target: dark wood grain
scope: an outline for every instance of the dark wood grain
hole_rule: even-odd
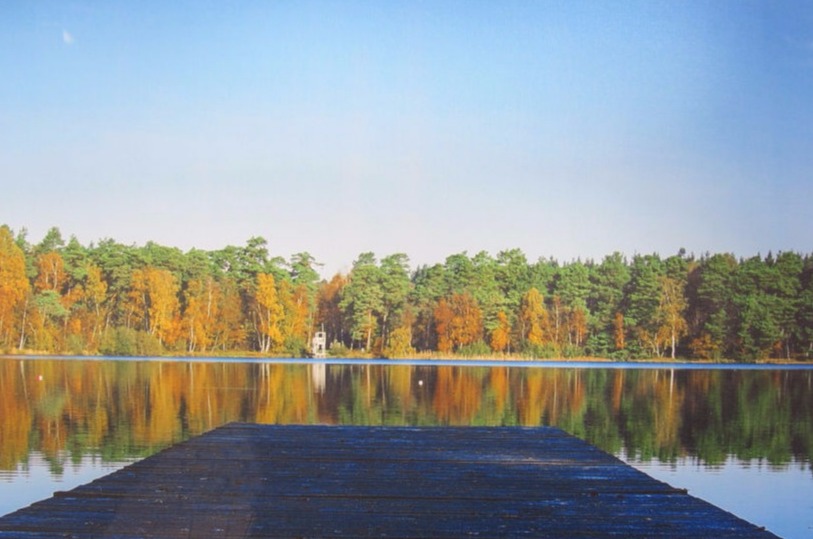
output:
[[[63,492],[0,519],[0,538],[103,537],[119,538],[260,537],[775,537],[767,532],[708,503],[654,479],[590,445],[555,428],[407,428],[324,426],[272,426],[229,424],[68,492]]]

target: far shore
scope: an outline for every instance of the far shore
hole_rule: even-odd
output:
[[[746,365],[813,366],[813,362],[779,358],[769,358],[752,361],[739,361],[731,359],[714,360],[656,357],[619,360],[604,357],[536,358],[513,354],[474,356],[465,356],[452,354],[428,353],[417,353],[413,355],[401,357],[383,357],[366,354],[361,352],[339,356],[327,356],[323,358],[295,357],[288,355],[272,355],[249,351],[226,353],[166,354],[154,356],[105,356],[97,354],[80,355],[27,350],[20,352],[0,352],[0,358],[13,359],[39,358],[68,359],[97,359],[114,358],[120,360],[131,360],[136,361],[145,359],[174,361],[183,360],[238,360],[243,359],[252,361],[265,360],[270,362],[303,360],[332,362],[346,360],[354,362],[375,361],[391,361],[395,364],[400,363],[436,361],[440,364],[449,362],[462,363],[468,362],[540,363],[574,364],[595,363],[619,364],[706,365]]]

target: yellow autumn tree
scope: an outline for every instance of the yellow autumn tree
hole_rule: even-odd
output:
[[[307,343],[311,336],[311,316],[309,304],[309,292],[306,284],[300,284],[295,288],[292,296],[291,311],[290,316],[292,320],[291,327],[292,329],[291,334]]]
[[[550,340],[550,323],[548,313],[544,304],[543,298],[537,288],[533,287],[524,294],[521,302],[520,319],[522,324],[523,332],[522,336],[526,343],[531,346],[541,346]]]
[[[677,340],[688,332],[688,325],[684,316],[687,305],[684,290],[685,286],[679,280],[664,275],[660,279],[660,292],[659,305],[655,315],[658,322],[658,336],[659,344],[671,346],[671,358],[675,360]]]
[[[212,343],[215,323],[219,313],[220,293],[219,286],[211,276],[201,279],[193,279],[188,282],[184,295],[186,304],[182,321],[182,328],[186,340],[188,352],[202,352],[207,350]]]
[[[411,346],[412,339],[411,320],[408,320],[400,326],[396,328],[391,332],[386,346],[383,351],[384,357],[391,358],[404,358],[414,356],[416,350]]]
[[[137,314],[143,322],[143,326],[147,332],[155,337],[163,345],[172,345],[177,340],[179,333],[179,315],[178,286],[177,281],[170,271],[148,266],[133,272],[130,296]]]
[[[571,309],[568,318],[568,332],[570,340],[570,344],[580,347],[584,344],[587,334],[587,315],[584,307],[578,305]]]
[[[41,292],[47,290],[52,290],[57,292],[61,292],[66,278],[63,258],[59,253],[51,251],[43,254],[37,258],[37,269],[38,273],[34,285],[37,292]]]
[[[282,309],[282,319],[280,324],[281,340],[285,345],[287,353],[303,354],[307,349],[311,334],[311,320],[309,306],[309,294],[306,284],[301,284],[295,287],[290,281],[282,279],[277,282],[277,293],[278,301]]]
[[[237,283],[233,279],[225,278],[219,282],[220,296],[218,304],[218,316],[214,319],[211,349],[228,350],[238,349],[246,344],[247,332],[243,323],[243,303]]]
[[[257,316],[258,336],[261,351],[266,353],[282,344],[284,340],[281,325],[284,319],[284,311],[278,297],[278,293],[274,277],[270,274],[260,273],[257,277],[257,287],[255,296],[256,304],[255,312]]]
[[[100,268],[94,264],[90,263],[86,266],[86,274],[84,288],[84,302],[89,314],[89,322],[87,326],[86,342],[90,350],[97,350],[101,337],[104,326],[106,315],[105,307],[107,299],[107,291],[108,287],[102,276]]]

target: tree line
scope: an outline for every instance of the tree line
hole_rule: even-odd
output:
[[[74,236],[65,242],[58,228],[52,228],[38,244],[29,243],[25,229],[16,234],[6,225],[0,227],[0,350],[109,355],[218,354],[305,355],[314,331],[325,330],[332,355],[371,355],[383,357],[436,356],[606,357],[618,360],[667,357],[754,360],[766,358],[813,359],[813,255],[789,252],[739,259],[731,254],[687,255],[683,250],[671,256],[611,253],[598,262],[592,260],[561,263],[551,258],[530,262],[520,249],[448,256],[444,262],[411,268],[407,254],[398,253],[378,259],[373,253],[360,253],[348,274],[337,274],[328,280],[320,278],[317,259],[305,251],[286,259],[270,256],[266,239],[254,236],[244,244],[213,251],[176,249],[150,242],[143,246],[124,245],[109,238],[84,247]]]

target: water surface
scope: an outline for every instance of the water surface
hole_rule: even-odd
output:
[[[417,363],[214,360],[5,359],[0,359],[0,515],[50,495],[55,490],[67,490],[177,442],[232,421],[284,424],[557,426],[596,445],[653,475],[785,537],[813,537],[813,370],[801,368],[661,367],[652,365],[596,364]]]

